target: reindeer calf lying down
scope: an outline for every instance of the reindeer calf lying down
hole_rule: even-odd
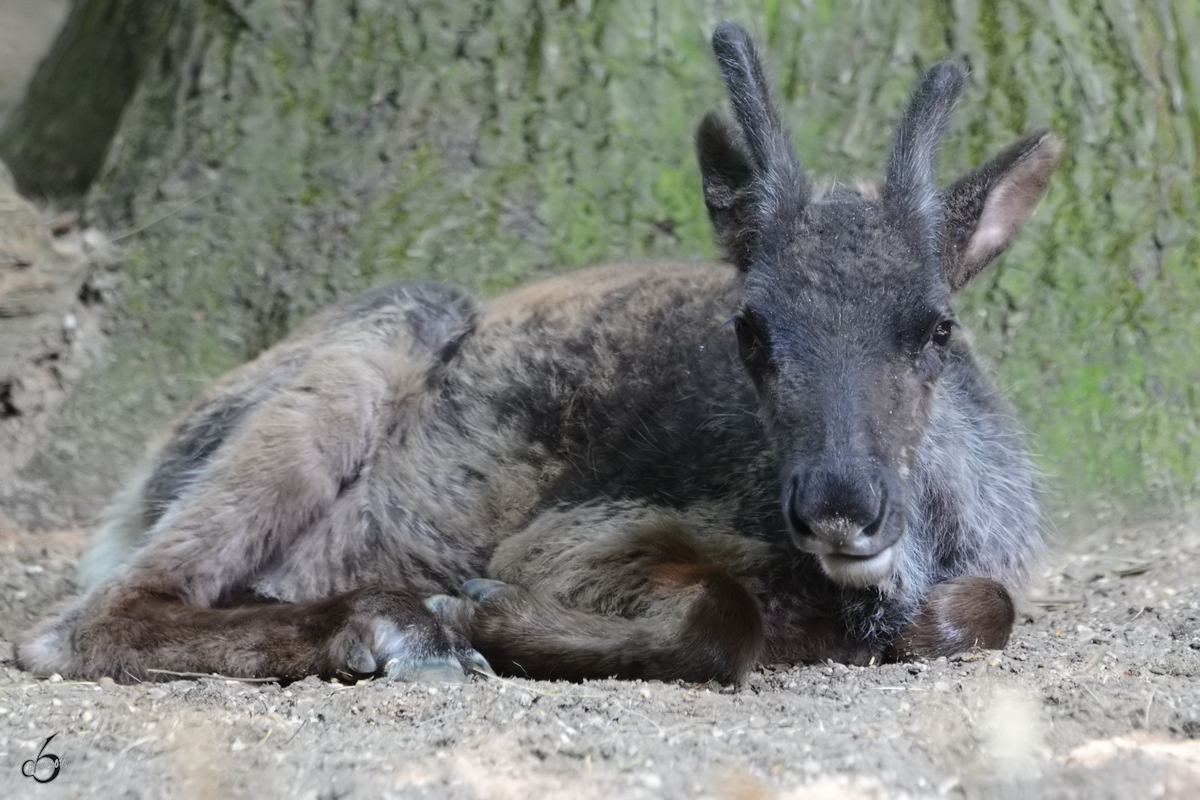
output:
[[[35,673],[142,680],[165,670],[293,679],[308,675],[458,678],[477,668],[542,678],[606,677],[733,681],[758,663],[928,657],[1005,644],[1015,617],[1010,593],[1023,584],[1041,544],[1034,485],[1019,430],[957,329],[950,298],[1004,249],[1043,194],[1061,150],[1050,132],[1033,133],[941,192],[935,185],[935,149],[964,79],[957,67],[940,63],[919,83],[900,125],[879,192],[813,188],[793,155],[748,35],[726,23],[712,39],[737,122],[710,113],[696,137],[707,208],[732,267],[685,264],[628,264],[595,268],[533,284],[479,305],[452,287],[412,283],[383,288],[328,311],[206,392],[108,512],[81,574],[81,594],[32,631],[19,647],[20,662]]]

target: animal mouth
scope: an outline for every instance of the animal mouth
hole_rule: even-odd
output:
[[[823,553],[817,555],[817,559],[826,575],[839,584],[851,588],[863,588],[883,583],[889,580],[893,574],[896,560],[895,545],[891,545],[872,555],[861,556],[838,553]]]

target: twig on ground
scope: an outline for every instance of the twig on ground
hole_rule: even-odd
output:
[[[1035,597],[1028,600],[1029,604],[1039,606],[1051,608],[1078,605],[1086,605],[1086,598],[1080,594],[1080,596],[1048,597]]]
[[[461,715],[465,712],[460,709],[418,721],[411,726],[412,729],[416,729],[435,722]]]
[[[288,740],[285,744],[290,744],[296,737],[306,726],[308,724],[308,720],[303,720],[301,724]]]
[[[213,189],[199,195],[156,217],[141,225],[132,228],[119,234],[110,237],[109,242],[114,243],[133,236],[146,230],[156,224],[174,215],[213,194],[217,190]]]
[[[280,682],[280,678],[274,677],[250,678],[245,677],[227,676],[215,673],[184,672],[162,669],[146,669],[148,673],[167,675],[175,677],[197,679],[220,680],[233,681],[258,684],[261,683]]]

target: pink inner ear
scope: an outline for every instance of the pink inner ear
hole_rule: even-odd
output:
[[[1027,217],[1033,207],[1025,208],[1012,200],[1013,191],[1009,180],[1005,180],[989,194],[986,200],[976,228],[970,238],[964,259],[968,263],[986,262],[1006,248],[1017,230]]]
[[[1041,142],[1025,159],[1006,174],[989,192],[975,229],[970,238],[963,259],[966,264],[981,267],[1005,249],[1020,228],[1032,213],[1045,191],[1061,152],[1061,144],[1054,137],[1048,137]]]

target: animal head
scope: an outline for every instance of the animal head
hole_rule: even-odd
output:
[[[741,358],[759,394],[764,421],[781,457],[782,503],[790,534],[799,549],[815,554],[829,577],[846,586],[886,584],[898,564],[895,545],[903,534],[908,483],[916,452],[932,416],[935,385],[950,363],[970,359],[951,306],[951,297],[1005,249],[1042,197],[1061,153],[1061,142],[1047,130],[1028,135],[942,191],[936,185],[936,149],[965,79],[953,63],[936,64],[920,81],[897,128],[884,179],[878,191],[814,190],[794,153],[768,91],[761,62],[746,32],[727,22],[714,33],[713,45],[732,103],[735,122],[712,112],[699,125],[696,140],[706,204],[720,244],[741,273],[742,303],[734,319]]]

